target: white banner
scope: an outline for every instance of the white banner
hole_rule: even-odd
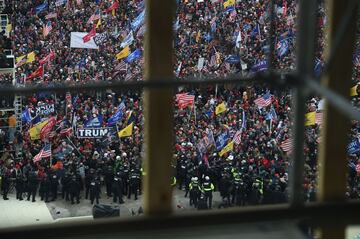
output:
[[[109,135],[110,131],[111,128],[78,128],[77,131],[77,137],[80,138],[101,138]]]
[[[43,115],[48,115],[55,112],[55,108],[54,104],[46,104],[36,107],[36,115],[40,114]]]
[[[71,32],[71,37],[70,48],[80,48],[95,49],[99,49],[99,48],[96,44],[93,38],[91,38],[89,42],[84,43],[82,38],[89,33],[85,32]],[[96,35],[98,35],[97,33]]]

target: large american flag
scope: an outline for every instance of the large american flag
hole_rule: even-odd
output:
[[[52,153],[51,155],[51,144],[46,144],[42,150],[33,158],[33,162],[37,162],[41,160],[42,158],[51,157]]]
[[[100,17],[100,13],[99,9],[97,9],[94,14],[93,13],[89,19],[88,18],[87,25],[88,25],[92,23],[94,22],[92,21],[99,20],[101,16]]]
[[[272,96],[269,92],[263,95],[263,96],[256,99],[254,101],[255,104],[262,108],[271,105],[272,101]]]
[[[43,30],[43,36],[45,37],[49,34],[52,29],[52,26],[51,21],[48,21]]]
[[[233,138],[234,143],[238,145],[238,144],[242,143],[241,142],[242,128],[236,132]]]
[[[292,140],[289,138],[287,139],[281,143],[281,146],[280,146],[284,152],[291,152],[293,147]]]
[[[194,102],[195,96],[193,95],[188,95],[188,93],[183,93],[181,94],[177,94],[176,96],[176,100],[180,109],[186,108],[188,105],[192,105]]]
[[[316,124],[321,125],[322,124],[323,114],[322,112],[318,112],[317,114],[316,112]]]
[[[55,12],[51,13],[50,13],[45,16],[46,21],[47,20],[53,18],[57,18],[57,13]]]

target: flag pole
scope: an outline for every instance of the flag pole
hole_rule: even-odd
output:
[[[193,106],[194,110],[195,124],[197,122],[196,113],[196,106],[194,101]]]

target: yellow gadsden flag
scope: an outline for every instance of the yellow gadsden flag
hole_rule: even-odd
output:
[[[350,96],[357,96],[358,95],[357,90],[358,85],[356,85],[350,89]]]
[[[96,25],[96,29],[98,29],[101,24],[101,18],[100,18],[97,23]]]
[[[219,153],[220,158],[221,157],[228,152],[233,150],[234,145],[234,141],[232,141],[226,145]]]
[[[311,112],[306,114],[305,115],[305,126],[309,126],[317,124],[316,123],[316,112]]]
[[[133,127],[133,122],[126,127],[118,132],[118,136],[119,138],[123,137],[127,137],[132,135]]]
[[[26,63],[30,63],[34,61],[35,61],[35,52],[33,51],[34,52],[29,52],[31,53],[27,54],[27,58]]]
[[[40,139],[40,132],[43,127],[48,123],[48,120],[46,120],[42,122],[37,124],[31,128],[29,130],[30,138],[31,140],[35,140]]]
[[[222,103],[216,106],[215,113],[217,115],[224,112],[224,110],[225,112],[227,108],[226,107],[226,106],[224,102],[222,102]]]
[[[124,49],[117,54],[116,53],[116,58],[119,60],[126,57],[130,54],[130,49],[128,45],[127,45]]]
[[[235,5],[235,0],[227,0],[229,1],[225,1],[223,4],[223,5],[225,9],[229,7],[230,6]]]

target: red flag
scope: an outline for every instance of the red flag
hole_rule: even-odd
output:
[[[84,43],[85,43],[91,40],[91,38],[95,36],[96,34],[96,29],[94,26],[91,31],[82,38]]]
[[[55,59],[55,53],[52,49],[49,54],[44,57],[44,58],[39,61],[40,66],[41,65],[45,65],[44,64]]]
[[[30,80],[37,77],[41,77],[44,73],[43,68],[43,66],[40,66],[37,70],[33,72],[30,76],[26,77],[25,81],[28,80]]]
[[[43,140],[48,137],[50,132],[55,125],[56,125],[56,121],[55,117],[51,117],[48,121],[46,125],[42,128],[40,132],[40,136],[41,140]]]
[[[112,11],[117,9],[119,6],[119,4],[116,0],[107,10],[106,8],[106,13],[108,13]]]
[[[287,0],[283,0],[283,17],[286,17],[287,15]]]

